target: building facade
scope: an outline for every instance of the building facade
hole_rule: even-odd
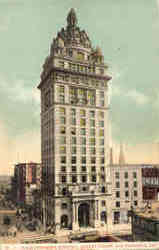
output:
[[[143,200],[147,201],[150,200],[159,200],[159,165],[157,164],[153,165],[143,165],[142,168],[142,176],[143,194]]]
[[[41,126],[42,158],[43,184],[46,219],[47,223],[54,223],[59,228],[71,228],[74,230],[83,227],[97,227],[103,224],[108,224],[107,211],[111,207],[108,205],[110,192],[109,187],[109,175],[107,167],[109,159],[108,102],[108,82],[111,78],[107,74],[107,70],[108,66],[104,63],[104,58],[100,48],[93,49],[91,42],[86,32],[78,27],[75,11],[72,8],[67,17],[67,27],[62,29],[58,33],[51,46],[50,53],[43,66],[43,71],[41,75],[41,81],[38,87],[41,91]]]
[[[131,207],[135,208],[133,209],[139,208],[143,206],[142,191],[142,173],[141,175],[142,170],[140,166],[138,165],[133,164],[129,164],[121,165],[115,164],[109,166],[110,170],[112,185],[112,217],[113,223],[112,232],[116,232],[120,230],[120,232],[125,230],[125,234],[127,232],[131,232],[131,219],[130,217]]]
[[[16,164],[14,170],[14,174],[12,186],[12,189],[14,197],[16,203],[22,204],[26,203],[27,204],[32,204],[33,200],[32,191],[35,189],[40,189],[41,181],[41,164],[32,162],[28,163],[20,163]]]

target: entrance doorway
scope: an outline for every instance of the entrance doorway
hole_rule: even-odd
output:
[[[90,208],[89,204],[85,203],[83,203],[79,206],[78,211],[78,218],[79,226],[82,227],[87,227],[89,226],[89,222],[90,218],[89,219],[90,215]]]

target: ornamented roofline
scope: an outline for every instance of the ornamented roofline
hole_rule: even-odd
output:
[[[91,73],[87,73],[81,72],[71,71],[68,69],[63,69],[59,67],[52,67],[52,68],[48,73],[46,77],[42,80],[41,81],[39,85],[38,84],[38,89],[41,89],[42,86],[49,77],[52,72],[57,71],[65,73],[71,73],[69,74],[79,75],[86,76],[102,80],[108,81],[112,79],[112,77],[108,76],[104,76]]]

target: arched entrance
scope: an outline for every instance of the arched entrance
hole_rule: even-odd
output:
[[[79,226],[82,227],[87,227],[89,226],[89,222],[90,218],[89,219],[90,215],[90,208],[89,204],[85,203],[83,203],[79,206],[78,211],[78,218]]]
[[[68,216],[66,215],[62,215],[61,218],[61,228],[68,228]]]

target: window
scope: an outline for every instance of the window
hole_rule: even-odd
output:
[[[90,138],[90,145],[95,145],[95,138]]]
[[[88,100],[90,105],[95,105],[95,91],[88,91]]]
[[[76,156],[72,156],[72,164],[76,164]]]
[[[86,135],[86,129],[85,128],[81,128],[80,131],[81,136],[82,135]]]
[[[66,122],[66,121],[65,117],[60,117],[60,122],[61,124],[65,124]]]
[[[105,163],[105,158],[103,157],[101,158],[100,159],[100,163],[103,164]]]
[[[127,180],[128,176],[128,172],[125,172],[124,175],[124,176]]]
[[[77,60],[82,60],[83,62],[84,58],[84,53],[78,52],[77,53]]]
[[[76,144],[76,137],[72,137],[71,139],[71,143],[74,144]]]
[[[72,183],[76,183],[77,181],[77,176],[73,175],[75,176],[72,176]]]
[[[76,172],[76,166],[72,166],[72,172]]]
[[[76,135],[76,128],[74,127],[71,128],[71,133],[72,135]]]
[[[92,110],[88,113],[90,113],[90,117],[93,118],[95,117],[95,111]]]
[[[66,183],[66,176],[65,175],[61,177],[61,181],[62,183]]]
[[[116,182],[116,188],[120,188],[120,182]]]
[[[102,200],[101,202],[102,206],[105,206],[105,200]]]
[[[137,191],[135,189],[134,194],[134,196],[137,196]]]
[[[76,147],[72,147],[72,154],[76,154]]]
[[[85,137],[81,137],[80,140],[82,145],[85,145],[86,143],[86,138]]]
[[[115,172],[115,178],[118,179],[120,178],[120,173],[119,172]]]
[[[105,104],[105,103],[104,99],[101,99],[100,102],[100,106],[104,106]]]
[[[133,172],[133,177],[134,179],[137,178],[137,173],[135,172]]]
[[[96,166],[92,166],[91,169],[92,172],[96,172]]]
[[[86,124],[86,120],[83,118],[81,118],[80,121],[80,126],[85,126]]]
[[[118,200],[116,203],[116,207],[120,207],[120,202]]]
[[[95,164],[96,162],[96,157],[91,157],[91,164]]]
[[[65,115],[65,108],[61,107],[59,108],[60,114],[61,115]]]
[[[64,146],[60,146],[60,154],[66,154],[66,147]]]
[[[81,162],[82,164],[86,164],[86,157],[81,157]]]
[[[91,127],[95,127],[95,120],[90,120],[90,125]]]
[[[82,147],[81,150],[81,154],[86,154],[86,147]]]
[[[100,145],[104,145],[104,138],[99,140],[100,144]]]
[[[62,203],[61,206],[62,209],[67,209],[67,203]]]
[[[60,132],[61,134],[65,134],[66,132],[66,128],[62,126],[60,128]]]
[[[60,138],[60,144],[66,144],[66,137],[62,136]]]
[[[106,193],[106,188],[103,186],[101,189],[101,191],[102,193]]]
[[[86,110],[80,110],[80,115],[81,117],[85,117],[86,112],[84,111]]]
[[[137,187],[137,181],[134,181],[134,187]]]
[[[106,167],[101,167],[101,171],[104,172],[105,168]]]
[[[73,56],[73,52],[72,49],[70,49],[68,50],[68,54],[71,58]]]
[[[72,117],[71,120],[71,125],[76,125],[76,118]]]
[[[99,116],[100,118],[104,118],[104,112],[100,111],[99,112]]]
[[[59,86],[59,92],[60,94],[64,94],[64,86]]]
[[[95,134],[95,130],[96,129],[92,128],[90,130],[90,136],[94,136]]]
[[[114,224],[119,224],[120,222],[120,212],[114,212]]]
[[[66,172],[66,167],[65,166],[61,166],[61,170],[62,172]]]
[[[74,116],[76,115],[76,110],[75,109],[71,109],[71,115]]]
[[[129,191],[125,191],[125,197],[129,197]]]
[[[66,164],[66,156],[61,156],[61,163]]]
[[[100,148],[100,154],[103,155],[104,155],[104,148]]]
[[[125,185],[125,187],[128,188],[129,186],[129,184],[126,180]]]
[[[104,136],[104,130],[102,129],[99,130],[99,135],[100,137]]]
[[[96,175],[92,175],[92,182],[96,182]]]
[[[104,127],[104,121],[99,121],[99,125],[100,127]]]
[[[103,99],[104,99],[104,91],[100,91],[100,98]]]
[[[116,198],[120,198],[120,191],[117,191],[116,194]]]
[[[138,201],[134,201],[134,206],[137,206],[138,205]]]
[[[81,169],[82,172],[86,172],[86,166],[82,166]]]
[[[60,102],[60,103],[64,104],[65,100],[65,97],[61,95],[60,96],[59,100]]]
[[[82,181],[83,183],[87,182],[87,178],[86,175],[83,175],[82,177]]]
[[[96,153],[96,148],[94,147],[90,147],[90,154],[91,154],[95,155]]]

